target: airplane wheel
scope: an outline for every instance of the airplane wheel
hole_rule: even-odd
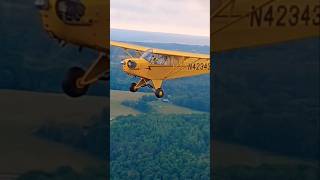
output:
[[[62,83],[62,88],[65,94],[66,94],[71,97],[79,97],[87,93],[89,86],[90,85],[87,85],[83,87],[80,88],[77,84],[78,79],[82,77],[85,73],[86,72],[82,69],[78,67],[73,67],[68,70],[68,71],[65,78]]]
[[[138,84],[135,83],[132,83],[130,87],[130,91],[133,92],[137,92],[137,89],[134,87]]]
[[[161,88],[157,88],[159,89],[156,89],[155,94],[157,98],[162,98],[164,96],[164,92]]]

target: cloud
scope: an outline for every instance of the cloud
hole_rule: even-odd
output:
[[[111,0],[111,9],[110,14],[111,28],[116,28],[138,30],[158,32],[163,32],[183,34],[202,35],[209,36],[210,18],[210,0]]]

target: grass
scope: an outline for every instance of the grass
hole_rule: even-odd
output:
[[[169,103],[167,103],[160,101],[155,101],[157,102],[152,102],[151,105],[159,112],[165,114],[189,114],[198,113],[202,113],[204,112],[197,111],[187,108],[179,106],[174,105]]]
[[[144,95],[148,93],[142,93],[138,92],[134,93],[129,92],[112,90],[110,93],[110,118],[113,119],[119,116],[124,115],[122,116],[129,115],[136,115],[140,113],[140,112],[126,106],[123,106],[121,103],[126,100],[137,100]]]
[[[133,92],[124,91],[112,90],[110,94],[111,94],[110,102],[111,114],[111,119],[113,119],[121,115],[125,116],[126,115],[135,115],[140,114],[140,112],[132,108],[122,105],[121,103],[126,100],[133,100],[133,101],[137,100],[144,95],[155,95],[152,93],[147,93],[139,92],[131,93]],[[178,106],[168,103],[162,102],[161,100],[150,103],[159,113],[168,114],[183,114],[200,113],[202,112],[200,112],[192,110],[191,109]]]

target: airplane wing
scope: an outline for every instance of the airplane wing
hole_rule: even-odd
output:
[[[149,48],[142,46],[132,44],[120,42],[112,41],[110,41],[110,45],[113,46],[125,49],[138,51],[143,52],[147,51]]]
[[[319,37],[320,27],[320,2],[317,0],[214,0],[211,4],[211,42],[214,52],[226,51],[229,50],[246,47],[252,47],[283,42],[291,40],[300,39],[311,37]]]
[[[110,41],[110,45],[112,46],[119,47],[124,49],[133,50],[137,51],[144,52],[148,50],[152,50],[152,53],[155,54],[171,56],[176,56],[181,57],[192,58],[209,59],[210,57],[209,55],[205,54],[192,53],[180,51],[165,50],[163,49],[152,48],[136,45],[127,43],[112,41]]]

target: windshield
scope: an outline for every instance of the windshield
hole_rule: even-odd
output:
[[[149,49],[143,53],[140,58],[142,58],[148,61],[150,61],[153,55],[152,53],[152,49]]]
[[[169,57],[164,55],[157,54],[153,54],[153,50],[151,49],[149,49],[143,53],[140,58],[142,58],[146,60],[152,64],[162,64],[162,65],[166,63]]]

